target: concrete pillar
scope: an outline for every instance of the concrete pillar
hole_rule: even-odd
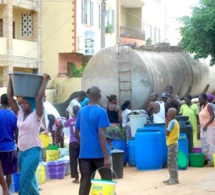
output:
[[[7,87],[8,81],[8,74],[13,72],[13,8],[12,1],[14,0],[8,0],[8,2],[7,4],[3,6],[3,37],[6,37],[7,39],[7,60],[5,65],[6,65],[3,69],[3,87]]]

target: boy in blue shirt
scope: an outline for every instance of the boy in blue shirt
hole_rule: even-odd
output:
[[[3,94],[1,97],[1,103],[2,105],[0,111],[0,159],[2,167],[3,173],[5,176],[6,174],[6,180],[8,188],[9,189],[11,184],[12,178],[12,174],[16,172],[17,172],[18,161],[17,156],[17,149],[15,143],[14,132],[16,135],[16,137],[18,137],[17,124],[16,126],[17,120],[17,118],[13,111],[9,109],[8,105],[8,101],[7,94]]]
[[[178,166],[177,162],[178,156],[178,141],[179,137],[180,127],[175,117],[177,113],[177,110],[174,108],[170,108],[167,113],[166,126],[166,134],[167,138],[166,141],[168,148],[168,167],[170,176],[171,177],[167,180],[163,182],[169,185],[177,184],[179,183],[178,176]]]
[[[90,191],[91,183],[91,177],[98,168],[100,174],[103,179],[111,180],[112,179],[110,167],[111,167],[111,155],[110,150],[108,144],[106,140],[105,131],[106,127],[110,127],[110,123],[107,114],[105,110],[99,106],[99,102],[101,98],[101,92],[99,88],[94,86],[90,88],[89,99],[90,104],[84,107],[79,110],[77,117],[75,129],[76,129],[75,134],[76,138],[80,144],[80,152],[79,157],[80,161],[81,181],[79,192],[79,195],[88,195]]]

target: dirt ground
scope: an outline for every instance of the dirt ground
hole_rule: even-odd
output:
[[[153,171],[137,171],[136,167],[132,167],[126,166],[123,172],[123,178],[117,180],[116,191],[117,195],[160,195],[164,194],[185,195],[210,195],[215,194],[215,187],[214,183],[215,179],[215,168],[213,167],[194,168],[190,167],[186,170],[179,170],[179,180],[180,184],[170,186],[162,183],[162,181],[168,179],[168,169],[166,168],[161,170]],[[73,184],[70,175],[61,180],[51,180],[44,183],[39,186],[43,190],[39,192],[42,195],[78,195],[79,184]],[[99,174],[97,174],[95,178],[99,178]]]

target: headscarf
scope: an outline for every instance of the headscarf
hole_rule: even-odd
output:
[[[212,94],[207,94],[207,98],[209,101],[213,101],[214,99],[214,95]]]
[[[27,100],[30,104],[32,108],[32,110],[33,112],[36,108],[36,99],[31,97],[23,97],[23,99]]]

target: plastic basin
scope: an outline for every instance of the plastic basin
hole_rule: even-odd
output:
[[[203,153],[199,153],[193,154],[195,153],[191,153],[189,154],[190,162],[190,166],[193,167],[203,167],[204,165],[204,154]]]
[[[19,72],[15,72],[11,74],[12,83],[14,92],[15,97],[16,96],[28,97],[32,97],[36,98],[41,85],[42,84],[43,76],[41,75],[26,73]]]
[[[51,180],[52,179],[63,179],[65,175],[66,167],[66,163],[68,162],[64,161],[58,161],[54,162],[48,162],[47,164],[48,172]]]
[[[202,153],[202,151],[201,147],[194,147],[193,149],[193,153]]]

